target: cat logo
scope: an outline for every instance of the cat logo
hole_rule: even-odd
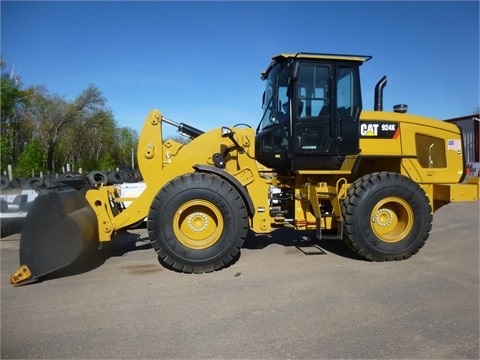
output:
[[[367,138],[390,139],[398,139],[400,134],[400,130],[398,122],[387,122],[365,121],[360,122],[360,137]]]
[[[377,136],[378,134],[378,130],[379,124],[368,123],[362,123],[360,127],[360,132],[361,136]]]

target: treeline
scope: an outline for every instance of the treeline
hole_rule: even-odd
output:
[[[74,100],[68,100],[61,96],[51,93],[43,86],[23,86],[21,78],[1,60],[1,146],[0,150],[2,175],[6,173],[8,164],[12,166],[13,176],[18,178],[36,176],[40,174],[60,174],[68,165],[73,172],[81,169],[85,172],[96,170],[109,171],[132,163],[132,148],[135,152],[139,136],[135,130],[125,127],[118,127],[111,111],[103,94],[96,86],[92,85],[83,90]]]

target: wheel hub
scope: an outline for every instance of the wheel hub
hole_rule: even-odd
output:
[[[208,220],[207,216],[203,213],[199,212],[195,212],[188,217],[188,224],[191,230],[196,232],[200,232],[206,229],[208,225]]]
[[[391,210],[385,209],[379,209],[372,219],[372,222],[377,224],[381,227],[386,227],[392,224],[393,219],[394,215]]]
[[[392,197],[386,197],[376,204],[371,213],[371,227],[378,239],[385,242],[392,243],[402,241],[409,234],[413,227],[414,219],[414,215],[413,210],[407,201],[399,197],[390,196]]]
[[[224,226],[223,217],[220,211],[216,205],[208,201],[199,199],[188,201],[181,205],[178,209],[173,219],[173,230],[175,235],[180,243],[189,248],[198,250],[207,248],[213,245],[220,239]]]

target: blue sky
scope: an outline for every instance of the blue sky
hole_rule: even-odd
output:
[[[384,75],[389,76],[384,95],[384,108],[389,111],[395,103],[408,103],[410,113],[444,119],[472,114],[479,106],[479,1],[367,2],[320,1],[244,2],[181,1],[117,2],[112,1],[58,2],[17,2],[1,1],[1,54],[9,69],[14,67],[25,85],[45,85],[50,92],[72,100],[90,84],[96,85],[105,96],[119,126],[127,126],[140,132],[146,114],[156,107],[168,118],[207,130],[224,125],[247,123],[255,127],[261,116],[261,100],[264,84],[259,77],[273,55],[284,52],[312,52],[372,55],[372,59],[361,67],[364,109],[372,109],[374,84]],[[167,133],[175,134],[173,127]]]

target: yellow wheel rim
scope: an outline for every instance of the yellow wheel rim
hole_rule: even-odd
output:
[[[223,217],[219,209],[215,205],[208,201],[204,200],[191,200],[181,205],[175,213],[173,220],[173,230],[176,237],[180,243],[189,248],[198,250],[207,248],[213,245],[220,239],[224,226]]]
[[[413,227],[414,221],[414,214],[412,209],[408,202],[401,198],[397,197],[386,197],[373,208],[371,216],[371,223],[374,234],[381,240],[385,242],[392,243],[398,242],[404,239],[409,234]]]

